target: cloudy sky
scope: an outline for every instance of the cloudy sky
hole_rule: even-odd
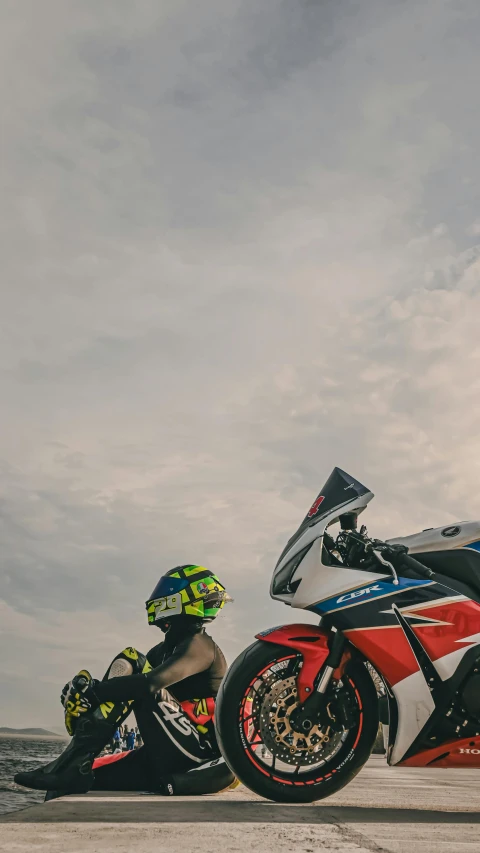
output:
[[[231,660],[260,628],[297,618],[267,595],[274,560],[335,464],[351,472],[377,493],[367,517],[371,533],[388,536],[480,515],[480,342],[479,39],[479,0],[189,0],[2,0],[2,259],[0,322],[0,541],[1,725],[61,725],[59,688],[82,665],[101,676],[110,658],[127,643],[146,650],[161,637],[145,623],[144,602],[162,571],[190,560],[216,569],[236,599],[212,630]]]

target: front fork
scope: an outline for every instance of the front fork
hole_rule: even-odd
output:
[[[316,689],[316,694],[325,695],[335,670],[339,669],[344,655],[346,643],[344,635],[341,631],[334,630],[329,653],[322,670]]]
[[[331,722],[328,712],[328,703],[326,694],[334,673],[340,679],[345,664],[348,659],[345,654],[346,640],[341,631],[336,630],[332,632],[329,652],[320,671],[314,692],[290,715],[290,723],[294,730],[307,734],[313,726],[317,724],[319,718],[326,723]],[[349,726],[348,714],[346,713],[341,721],[343,725]],[[310,688],[306,687],[306,692],[310,692]]]
[[[342,632],[323,625],[293,624],[273,628],[255,635],[262,642],[272,643],[285,649],[292,649],[302,656],[302,665],[296,677],[299,706],[290,716],[290,721],[294,714],[298,715],[300,730],[305,732],[313,725],[318,723],[319,713],[325,720],[328,716],[328,703],[326,694],[332,678],[340,680],[350,657],[350,649]]]

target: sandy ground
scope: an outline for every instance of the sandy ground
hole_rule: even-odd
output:
[[[10,853],[65,853],[146,853],[152,849],[158,853],[211,852],[234,853],[257,850],[267,853],[334,851],[347,853],[480,853],[480,772],[471,770],[417,770],[388,768],[382,758],[374,757],[352,784],[336,795],[312,805],[281,805],[262,800],[244,789],[208,797],[164,799],[150,795],[103,793],[64,798],[0,818],[0,850]]]

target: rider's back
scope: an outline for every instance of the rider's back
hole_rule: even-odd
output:
[[[161,666],[175,656],[178,670],[178,680],[168,688],[170,693],[180,702],[194,698],[216,697],[222,680],[227,670],[226,660],[221,650],[203,628],[173,643],[167,634],[165,640],[151,649],[147,655],[148,660],[153,668]]]

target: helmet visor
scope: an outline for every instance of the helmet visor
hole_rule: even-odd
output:
[[[146,603],[161,598],[179,593],[189,585],[189,579],[177,578],[169,576],[162,576],[160,579]]]

